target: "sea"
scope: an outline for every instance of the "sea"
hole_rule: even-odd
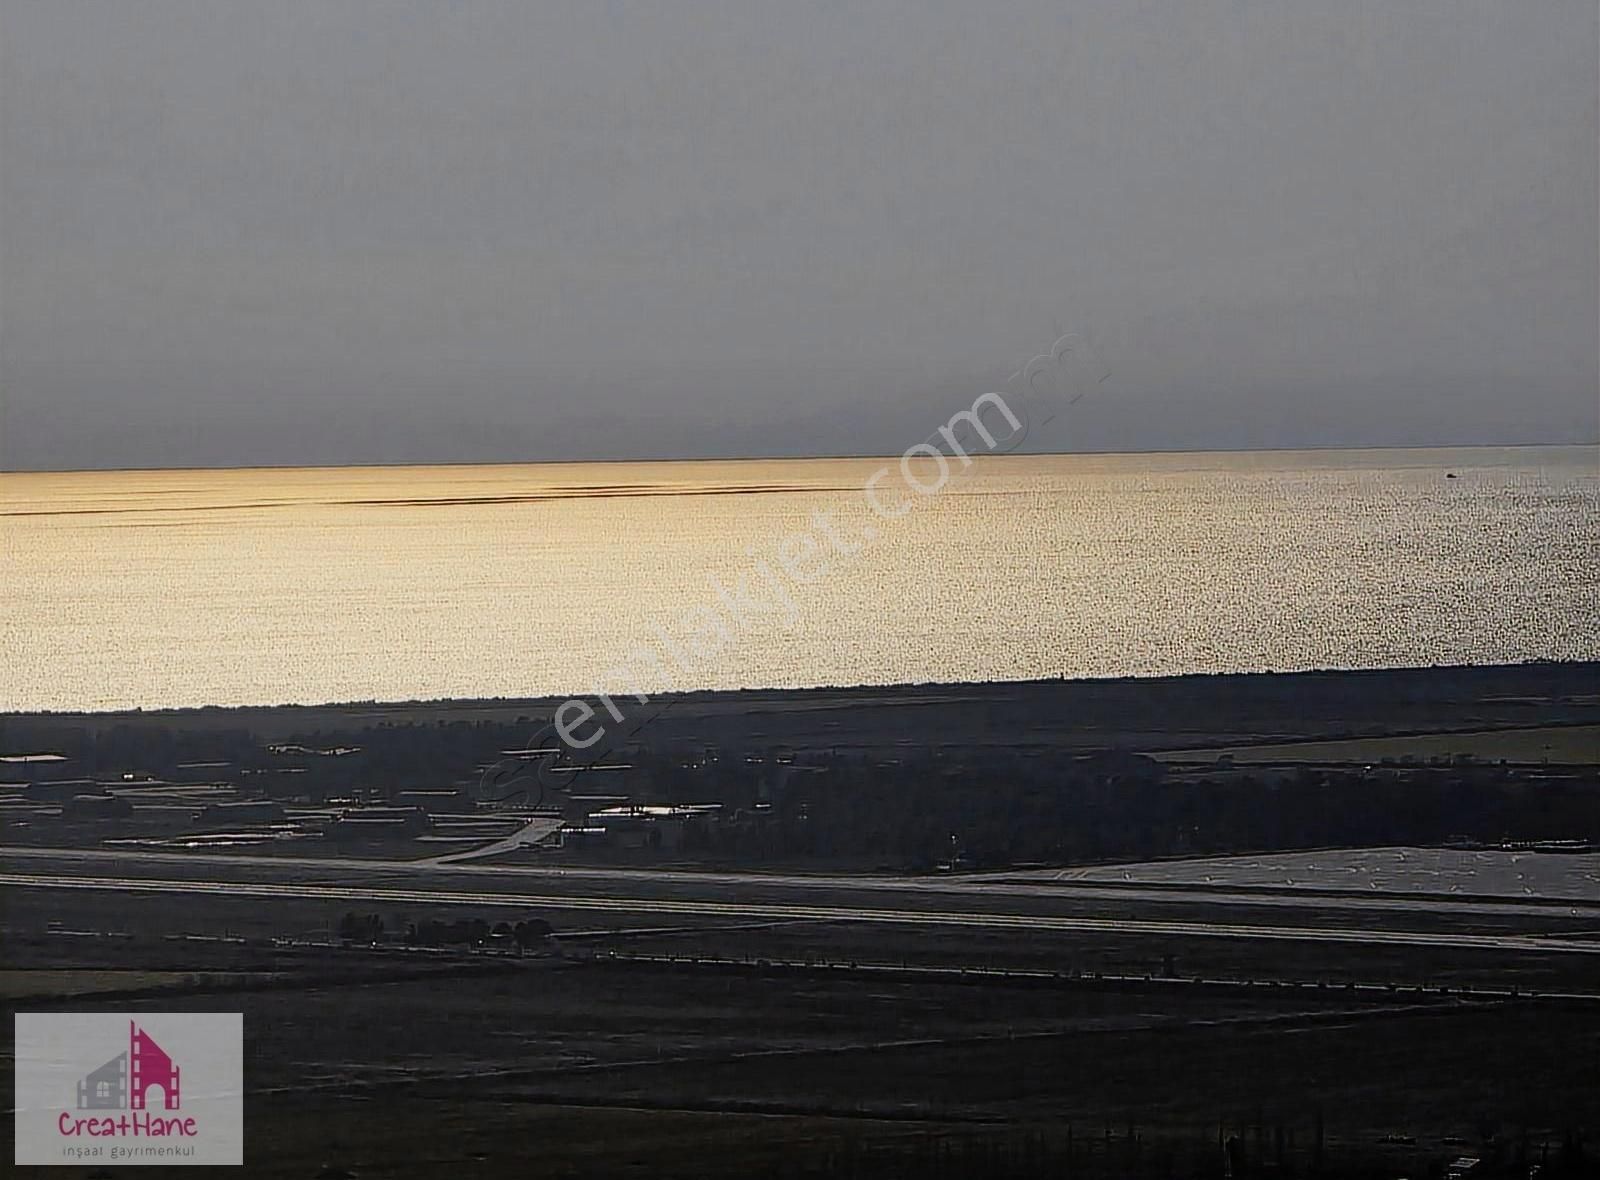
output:
[[[1600,467],[1592,446],[1105,455],[852,459],[0,474],[0,711],[147,709],[184,706],[628,694],[682,690],[1139,676],[1600,658]]]

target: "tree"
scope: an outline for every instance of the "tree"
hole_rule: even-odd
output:
[[[342,942],[353,943],[375,944],[382,939],[385,929],[384,921],[379,914],[358,914],[350,910],[342,916],[338,925],[338,936]]]
[[[518,922],[514,928],[513,934],[519,950],[524,951],[533,949],[549,941],[554,930],[546,920],[536,918]]]

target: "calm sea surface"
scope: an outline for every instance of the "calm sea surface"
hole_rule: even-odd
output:
[[[567,694],[602,690],[994,680],[1600,657],[1600,482],[1594,448],[1503,449],[982,458],[969,474],[926,497],[907,490],[897,466],[876,486],[889,517],[875,514],[861,492],[879,460],[841,460],[0,475],[0,711]]]

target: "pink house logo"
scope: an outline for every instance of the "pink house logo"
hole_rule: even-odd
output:
[[[77,1106],[78,1110],[146,1109],[151,1086],[158,1088],[164,1110],[178,1110],[181,1102],[179,1068],[151,1036],[129,1021],[129,1048],[85,1076],[77,1085]]]

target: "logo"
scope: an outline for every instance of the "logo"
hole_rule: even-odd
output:
[[[80,1164],[99,1161],[126,1164],[242,1164],[242,1017],[238,1014],[200,1013],[17,1013],[15,1049],[15,1164]]]
[[[77,1106],[78,1110],[146,1109],[149,1088],[155,1087],[167,1110],[178,1110],[181,1104],[179,1068],[151,1037],[130,1020],[128,1048],[80,1080],[77,1087]],[[129,1087],[130,1060],[132,1077],[131,1095]]]

